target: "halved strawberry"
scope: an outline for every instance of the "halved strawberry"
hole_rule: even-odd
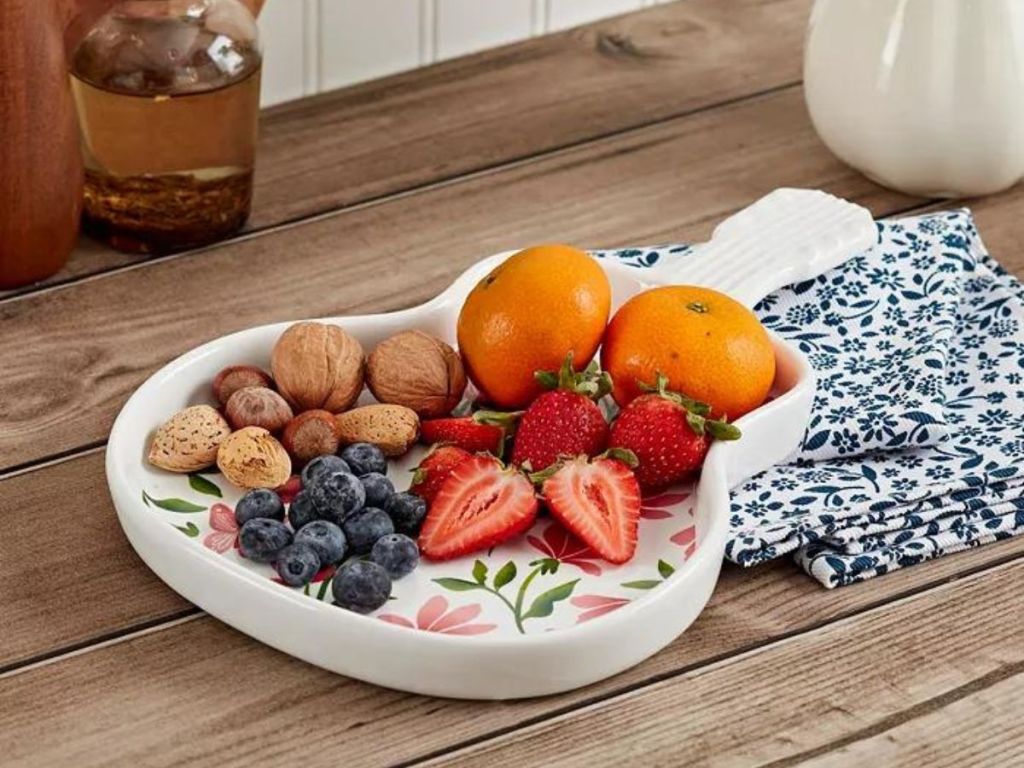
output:
[[[513,469],[506,469],[490,456],[476,455],[462,462],[448,476],[430,507],[419,536],[419,548],[424,557],[433,560],[446,560],[489,548],[527,530],[536,518],[538,505],[532,484],[525,476]]]
[[[452,470],[467,459],[471,458],[472,454],[461,448],[450,445],[439,445],[434,447],[416,468],[409,491],[419,496],[431,504]]]
[[[565,527],[610,563],[624,563],[632,558],[636,549],[641,496],[638,482],[630,469],[624,462],[611,458],[599,458],[589,462],[582,456],[567,463],[544,481],[542,491],[549,510]]]
[[[428,444],[444,443],[454,445],[472,453],[489,452],[500,457],[508,427],[518,415],[484,411],[480,411],[472,415],[461,417],[452,417],[426,420],[421,423],[421,441]]]

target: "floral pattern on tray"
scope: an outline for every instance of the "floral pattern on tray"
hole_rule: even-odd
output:
[[[693,489],[686,485],[644,500],[637,555],[631,562],[617,567],[606,562],[545,514],[526,535],[477,556],[439,563],[423,561],[414,573],[395,582],[391,601],[373,615],[380,620],[403,628],[449,635],[476,636],[517,635],[563,629],[603,616],[660,586],[695,552],[698,545],[693,515]],[[186,477],[163,475],[142,496],[144,503],[197,545],[281,585],[272,567],[244,559],[238,551],[238,531],[232,504],[242,495],[217,474],[194,474]],[[311,598],[329,602],[334,566],[323,569],[303,591]],[[416,457],[412,455],[388,469],[393,480],[406,479]]]

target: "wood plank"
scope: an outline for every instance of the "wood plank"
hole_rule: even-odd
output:
[[[426,764],[452,766],[538,766],[703,765],[772,765],[883,723],[912,707],[924,707],[939,697],[953,698],[986,677],[1024,668],[1024,593],[1020,591],[1024,562],[1017,562],[776,644],[525,728]]]
[[[0,597],[0,613],[4,618],[3,641],[0,645],[0,669],[27,659],[86,644],[128,629],[163,621],[197,610],[162,583],[134,553],[121,531],[106,488],[102,451],[93,452],[0,482],[0,490],[7,515],[8,533],[0,537],[0,582],[9,586]]]
[[[955,600],[948,580],[972,567],[985,568],[1008,557],[1014,560],[1017,583],[1024,565],[1024,540],[1016,539],[966,552],[835,591],[827,591],[784,561],[746,572],[728,565],[709,607],[685,635],[638,667],[583,690],[548,698],[504,703],[446,701],[391,691],[330,674],[254,642],[210,618],[205,617],[0,677],[0,730],[12,746],[6,757],[14,764],[45,765],[60,761],[82,766],[102,764],[110,757],[110,744],[118,745],[118,759],[126,764],[166,765],[187,763],[200,758],[228,766],[250,764],[257,755],[262,761],[317,762],[324,755],[343,756],[347,764],[366,766],[402,764],[458,745],[477,741],[590,704],[589,712],[602,708],[602,700],[763,645],[939,584],[941,597],[925,597],[927,622],[941,618],[940,605]],[[983,637],[1018,637],[1024,612],[1013,610],[1024,594],[1006,595],[1005,578],[989,579],[984,576],[970,579],[979,608],[964,604],[961,617]],[[879,637],[893,638],[893,654],[914,646],[915,634],[902,641],[891,627],[915,627],[916,613],[902,612],[899,618],[878,627]],[[680,712],[692,712],[704,693],[665,713],[683,722]],[[781,665],[762,672],[761,688],[779,684]],[[738,708],[736,692],[745,689],[731,684],[724,692]],[[536,751],[534,760],[553,760],[558,751]],[[620,738],[619,727],[602,731],[608,739]],[[580,744],[591,744],[596,734],[587,734]],[[850,630],[843,629],[830,635],[843,638]],[[794,671],[790,681],[808,680]],[[946,659],[940,653],[933,662],[940,666]],[[946,635],[940,621],[935,636]],[[984,607],[983,618],[970,613]]]
[[[690,0],[556,34],[274,108],[264,114],[258,153],[254,207],[249,230],[257,230],[498,165],[763,91],[800,80],[801,41],[811,0]],[[55,284],[140,260],[83,244],[66,269],[45,284]]]
[[[852,765],[883,765],[889,768],[918,768],[924,764],[932,768],[998,768],[1024,764],[1024,722],[1020,715],[1020,703],[1024,698],[1024,674],[1017,665],[1009,665],[990,676],[997,678],[997,683],[981,678],[977,691],[937,707],[925,705],[923,714],[913,709],[898,716],[896,724],[850,743],[819,756],[793,763],[803,768],[845,768]],[[1016,666],[1019,670],[1006,677]]]
[[[0,359],[4,360],[4,399],[0,404],[0,471],[105,439],[114,416],[128,394],[159,366],[200,342],[252,325],[299,317],[389,310],[418,303],[439,292],[460,271],[481,256],[533,242],[564,240],[587,246],[609,246],[705,236],[713,223],[778,185],[824,188],[883,213],[909,206],[912,200],[880,188],[840,164],[819,142],[807,119],[800,90],[795,88],[721,109],[666,122],[425,192],[319,219],[308,224],[0,304]]]

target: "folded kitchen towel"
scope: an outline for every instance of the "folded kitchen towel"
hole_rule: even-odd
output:
[[[801,348],[817,371],[818,386],[809,427],[796,456],[733,489],[727,558],[748,566],[791,553],[804,569],[828,587],[844,585],[949,553],[1024,532],[1024,337],[1024,287],[987,255],[967,210],[879,222],[879,245],[815,280],[784,288],[762,301],[755,310],[766,327]],[[685,257],[686,247],[606,252],[641,267],[664,258]]]

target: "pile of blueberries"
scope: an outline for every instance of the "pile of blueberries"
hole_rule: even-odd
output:
[[[331,585],[335,604],[365,614],[382,606],[390,597],[393,581],[413,571],[419,563],[419,552],[415,539],[428,507],[423,499],[411,493],[397,493],[386,475],[388,461],[379,448],[366,442],[348,446],[338,455],[322,455],[310,461],[301,472],[302,490],[295,496],[287,512],[279,494],[269,489],[250,490],[236,505],[235,518],[240,527],[239,542],[241,554],[254,561],[272,563],[283,582],[291,586],[307,585],[321,568],[345,562],[336,572]]]

